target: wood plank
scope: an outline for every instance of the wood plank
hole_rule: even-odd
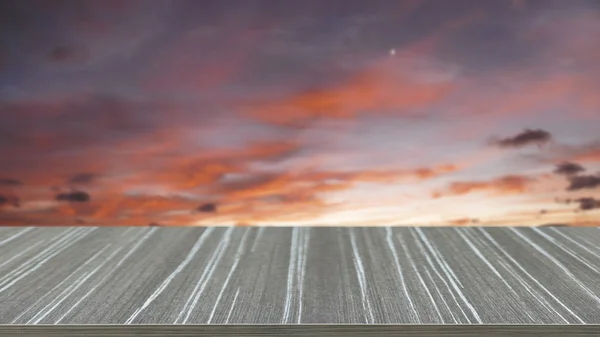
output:
[[[523,228],[293,227],[190,227],[168,228],[79,227],[19,228],[2,228],[0,237],[0,323],[9,324],[364,324],[600,324],[600,228]]]

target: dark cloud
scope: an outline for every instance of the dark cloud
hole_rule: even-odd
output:
[[[92,173],[81,173],[73,175],[70,179],[69,177],[68,183],[73,184],[88,184],[93,182],[97,177],[97,175]]]
[[[494,144],[500,147],[507,148],[517,148],[524,147],[530,145],[541,145],[546,143],[552,140],[552,135],[547,131],[540,129],[525,129],[524,131],[514,136],[500,139],[493,140]]]
[[[585,211],[600,208],[600,199],[596,199],[592,197],[582,197],[584,198],[573,199],[569,198],[563,199],[557,199],[556,202],[561,204],[570,205],[575,203],[579,205],[575,212]]]
[[[592,189],[597,188],[600,184],[600,175],[582,175],[578,176],[572,176],[568,178],[570,183],[566,191],[573,191],[585,189]]]
[[[567,227],[570,225],[566,224],[545,224],[541,225],[536,226],[538,227]]]
[[[600,199],[597,199],[589,197],[584,197],[586,198],[580,198],[575,201],[579,203],[579,209],[583,211],[591,210],[600,208]]]
[[[14,196],[12,196],[0,195],[0,207],[7,205],[10,205],[14,207],[19,208],[20,206],[20,200],[18,197]]]
[[[60,193],[56,195],[55,199],[59,201],[76,202],[87,202],[91,199],[90,195],[86,192],[82,191],[74,191],[70,192]]]
[[[563,199],[559,198],[555,198],[555,202],[560,204],[564,204],[568,205],[572,203],[574,201],[570,198],[567,198]]]
[[[49,54],[49,59],[59,62],[67,60],[71,56],[72,52],[67,46],[58,46],[54,48],[53,48]]]
[[[570,176],[581,173],[585,171],[585,168],[581,165],[576,163],[570,162],[564,162],[557,165],[555,170],[554,171],[555,174],[561,175]]]
[[[35,22],[34,18],[32,15],[31,11],[27,11],[27,6],[24,6],[23,1],[10,0],[0,1],[0,34],[7,34],[17,32],[22,32],[25,30],[31,30],[31,29]]]
[[[10,200],[6,197],[2,195],[0,195],[0,206],[2,206],[8,203],[9,201]]]
[[[48,55],[48,59],[51,61],[60,63],[65,62],[78,62],[85,61],[88,57],[88,53],[86,49],[82,46],[74,46],[60,45],[53,48]]]
[[[217,207],[216,204],[210,203],[205,203],[207,204],[200,205],[196,210],[203,213],[214,213],[217,211]]]
[[[19,186],[23,184],[22,181],[16,179],[10,178],[0,178],[0,185],[9,186]]]
[[[218,187],[218,193],[225,194],[229,194],[237,192],[251,190],[277,182],[281,178],[281,174],[277,173],[262,173],[260,174],[256,174],[233,181],[221,183]]]
[[[181,124],[178,114],[171,109],[174,105],[152,99],[135,99],[111,94],[100,93],[92,95],[74,94],[69,97],[59,97],[55,99],[25,100],[5,100],[0,102],[0,157],[12,159],[0,161],[0,169],[9,172],[25,167],[47,166],[46,159],[57,152],[82,150],[87,152],[92,148],[116,146],[117,143],[130,141]],[[192,116],[185,123],[196,123]],[[202,113],[195,115],[202,120]],[[165,118],[167,112],[169,117]]]
[[[36,67],[40,57],[52,62],[68,62],[86,60],[97,62],[104,62],[114,60],[115,56],[129,56],[162,29],[164,21],[162,19],[171,1],[148,1],[130,0],[126,1],[116,0],[86,2],[69,0],[31,0],[27,1],[11,0],[0,1],[0,48],[4,47],[9,49],[13,55],[10,65],[14,71],[27,71]]]

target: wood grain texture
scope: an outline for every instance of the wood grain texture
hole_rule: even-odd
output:
[[[363,324],[600,324],[600,228],[581,228],[389,228],[384,227],[352,228],[297,227],[293,228],[221,227],[140,228],[106,227],[23,228],[3,226],[0,230],[0,323],[9,324]]]

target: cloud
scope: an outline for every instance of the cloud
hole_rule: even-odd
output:
[[[518,10],[522,10],[526,8],[527,6],[527,0],[510,0],[510,5],[512,9]]]
[[[489,192],[502,195],[511,194],[518,194],[525,193],[534,181],[536,180],[530,177],[519,175],[507,175],[488,181],[467,181],[453,182],[442,192],[438,192],[434,193],[434,198],[440,197],[446,195],[457,196],[480,192]]]
[[[93,207],[89,215],[90,220],[97,223],[115,223],[136,225],[145,224],[152,222],[159,222],[164,224],[168,224],[170,220],[182,216],[184,220],[177,224],[190,224],[194,219],[191,211],[197,207],[198,203],[198,199],[185,196],[173,194],[128,194],[106,193],[95,197],[96,202],[91,204]]]
[[[568,227],[571,225],[567,224],[545,224],[541,225],[536,226],[538,227]]]
[[[451,164],[441,165],[436,167],[430,168],[416,168],[413,172],[418,178],[424,180],[434,178],[446,174],[458,171],[459,167],[455,165]]]
[[[63,218],[76,216],[90,224],[147,224],[154,221],[167,225],[195,223],[199,221],[219,221],[252,222],[279,219],[300,219],[326,213],[335,207],[323,196],[355,188],[361,184],[386,184],[421,181],[458,171],[459,167],[449,164],[412,168],[360,170],[326,169],[310,166],[306,167],[266,168],[283,164],[299,155],[310,154],[311,147],[293,138],[250,142],[240,147],[193,146],[190,142],[174,141],[180,134],[178,127],[156,134],[152,123],[149,129],[142,128],[142,133],[134,132],[119,143],[120,147],[102,146],[106,152],[97,152],[91,147],[81,151],[60,151],[60,155],[48,156],[43,162],[44,170],[24,171],[20,166],[18,172],[28,172],[24,176],[30,186],[46,186],[93,182],[99,176],[105,177],[105,184],[94,184],[93,200],[57,190],[55,201],[69,201],[52,204],[41,191],[33,198],[23,216],[37,219],[43,215],[30,213],[30,209],[46,208],[52,211],[45,214],[44,222],[52,220],[65,223]],[[193,215],[192,211],[205,200],[214,200],[219,206],[218,212]],[[44,154],[32,150],[28,156]],[[99,145],[108,144],[99,139]],[[119,163],[119,171],[113,168]]]
[[[591,210],[596,209],[600,209],[600,200],[598,199],[593,198],[589,197],[584,197],[586,198],[580,198],[575,200],[579,203],[579,209],[583,211]]]
[[[573,202],[573,199],[569,198],[556,198],[553,200],[557,203],[569,205],[570,204]]]
[[[212,203],[209,203],[198,206],[196,209],[198,212],[205,213],[213,213],[217,212],[217,205]]]
[[[407,181],[422,181],[446,174],[453,165],[439,165],[439,167],[396,170],[384,170],[338,171],[293,169],[288,171],[254,172],[246,172],[230,178],[215,182],[208,187],[207,194],[219,201],[219,212],[205,220],[213,222],[229,221],[247,223],[253,223],[261,221],[301,221],[327,214],[340,208],[344,205],[328,197],[351,190],[359,185],[370,184],[392,184]]]
[[[89,184],[93,182],[97,177],[97,175],[92,173],[79,173],[74,175],[68,179],[68,183],[73,184]]]
[[[0,186],[20,186],[23,184],[22,181],[16,179],[10,178],[0,178]]]
[[[359,72],[350,78],[337,83],[318,88],[296,92],[286,97],[277,99],[273,98],[244,102],[242,108],[250,113],[249,115],[265,123],[284,126],[304,126],[318,119],[349,119],[367,114],[380,113],[391,113],[403,115],[411,115],[415,113],[415,109],[433,105],[441,101],[452,92],[453,86],[451,82],[428,82],[415,79],[406,74],[399,74],[392,64],[385,64]]]
[[[0,175],[22,179],[28,184],[19,189],[23,218],[60,222],[68,215],[90,223],[148,224],[152,221],[167,225],[232,219],[240,223],[253,223],[259,219],[302,219],[329,213],[363,188],[382,187],[372,198],[410,188],[426,189],[428,184],[410,185],[457,171],[455,165],[414,167],[415,161],[447,156],[447,139],[438,133],[440,125],[462,133],[475,130],[489,136],[497,128],[543,120],[542,127],[558,125],[566,137],[581,137],[576,116],[563,125],[558,116],[562,110],[578,115],[578,105],[588,93],[594,103],[592,74],[579,67],[585,57],[592,66],[595,59],[591,48],[576,48],[564,53],[552,53],[540,45],[553,42],[583,47],[594,40],[585,25],[556,24],[530,11],[539,8],[534,3],[518,13],[508,11],[508,3],[467,7],[465,2],[442,9],[426,0],[413,10],[395,10],[411,4],[348,4],[332,14],[331,7],[316,3],[283,10],[278,6],[264,10],[241,2],[233,12],[220,5],[183,2],[177,15],[162,10],[174,2],[118,1],[78,4],[74,1],[35,1],[29,4],[14,0],[3,13],[1,38],[11,47],[0,49],[6,56],[10,98],[0,102]],[[448,185],[448,195],[487,192],[492,194],[523,193],[531,184],[510,176],[488,180],[467,177]],[[321,122],[327,125],[368,125],[369,130],[339,146],[345,149],[320,162],[334,146],[308,146],[321,140],[321,129],[305,130]],[[75,203],[52,199],[60,191],[48,192],[48,186],[70,183],[93,194],[93,200]],[[497,146],[512,148],[542,144],[550,140],[531,137],[540,130],[526,130],[522,134],[498,140]],[[554,32],[535,42],[523,36],[523,19]],[[567,162],[587,164],[599,156],[598,148],[569,153],[576,158]],[[505,167],[477,165],[477,177],[518,171]],[[437,120],[398,127],[386,122],[416,115]],[[176,24],[152,43],[146,43],[161,29],[163,18],[177,17]],[[219,212],[200,214],[191,210],[206,202],[215,202]],[[582,170],[557,166],[556,174],[567,177],[580,175]],[[285,134],[278,126],[294,127],[310,132]],[[376,157],[383,153],[393,159],[377,168]],[[324,141],[338,140],[337,129],[323,135]],[[68,65],[83,60],[86,67],[74,72]],[[453,143],[451,152],[467,150],[468,144]],[[407,161],[406,166],[386,170],[388,163]],[[484,116],[476,120],[462,113],[468,110]],[[105,64],[116,56],[127,56],[112,64]],[[396,48],[396,56],[386,55],[389,48]],[[0,183],[3,193],[13,185]],[[579,15],[560,23],[579,21]],[[532,61],[540,66],[522,67]],[[374,9],[387,15],[371,15]],[[489,156],[499,153],[488,147]]]
[[[592,189],[597,188],[600,184],[600,175],[581,175],[579,176],[572,176],[568,178],[570,184],[567,188],[567,191],[575,191],[585,189]]]
[[[0,38],[11,46],[11,52],[20,59],[14,64],[19,71],[35,69],[42,57],[44,61],[70,63],[84,61],[100,64],[131,56],[160,32],[164,27],[164,14],[168,12],[170,1],[142,1],[134,0],[128,1],[114,0],[91,3],[66,0],[51,1],[35,0],[26,2],[8,0],[2,2],[0,12],[7,14],[8,20],[3,16],[0,31]]]
[[[578,198],[574,199],[570,198],[562,199],[557,199],[556,202],[567,205],[572,205],[570,204],[577,203],[579,208],[575,211],[586,211],[600,208],[600,200],[592,197],[581,197],[583,198]]]
[[[585,168],[581,165],[576,163],[570,162],[564,162],[557,165],[555,171],[554,169],[554,173],[559,175],[570,176],[575,175],[581,173],[585,171]]]
[[[117,161],[126,166],[141,157],[150,158],[159,150],[165,152],[167,147],[173,152],[185,149],[179,142],[193,126],[197,126],[203,116],[190,117],[183,122],[181,110],[176,109],[174,104],[152,99],[126,97],[102,94],[74,94],[67,96],[33,98],[29,100],[3,100],[0,104],[0,119],[11,121],[0,123],[0,158],[11,158],[0,162],[0,173],[11,176],[20,175],[32,186],[39,184],[62,184],[73,175],[92,172],[105,173],[112,167],[111,162]],[[196,135],[203,129],[199,126]]]
[[[20,200],[18,197],[14,196],[9,196],[0,194],[0,207],[2,207],[6,205],[10,205],[14,207],[19,208],[21,204]]]
[[[462,226],[478,224],[479,223],[479,219],[471,218],[459,218],[461,219],[457,219],[449,221],[449,224],[453,226]]]
[[[58,193],[55,197],[55,199],[59,201],[78,202],[87,202],[91,200],[90,196],[87,192],[81,191],[71,191],[73,192],[68,192]]]
[[[577,163],[574,165],[592,164],[600,163],[600,141],[594,141],[590,142],[582,142],[578,144],[563,144],[559,143],[552,147],[549,152],[530,155],[531,158],[541,163],[554,163],[557,167],[565,163]]]
[[[61,63],[68,62],[83,62],[89,59],[89,52],[84,46],[66,45],[58,45],[51,49],[48,55],[48,59],[53,62]]]
[[[265,151],[271,146],[255,148],[250,147],[244,151],[231,152],[226,156],[221,153],[209,155],[198,163],[213,163],[206,158],[213,158],[215,167],[208,169],[204,166],[189,166],[188,169],[195,167],[201,169],[199,177],[192,177],[194,184],[190,186],[195,188],[189,197],[147,195],[138,195],[120,196],[109,193],[95,199],[99,204],[90,221],[94,223],[103,222],[118,218],[117,222],[134,224],[158,221],[167,225],[185,225],[204,221],[208,223],[223,222],[239,223],[253,223],[259,221],[298,221],[327,213],[340,206],[323,198],[327,194],[349,190],[360,183],[388,183],[408,180],[419,181],[430,179],[457,169],[451,165],[439,165],[439,167],[397,170],[349,171],[337,171],[293,169],[286,171],[256,171],[243,161],[237,162],[235,166],[227,166],[235,162],[234,157],[239,153],[238,159],[244,157],[243,153],[250,162],[273,156],[278,157],[284,147],[277,151]],[[175,174],[183,166],[174,166],[170,172],[160,171],[161,179],[153,179],[149,171],[142,181],[162,182],[178,188],[179,184],[189,180],[167,180],[167,176],[176,178],[181,174]],[[204,204],[198,209],[198,201],[207,198],[218,201]],[[193,209],[204,213],[201,217],[188,210]],[[209,211],[218,204],[218,212]],[[235,172],[223,168],[237,168]]]
[[[590,143],[577,146],[565,146],[562,150],[558,155],[562,158],[566,158],[568,160],[579,161],[577,162],[595,163],[600,162],[600,141],[596,141]]]
[[[105,145],[137,137],[144,133],[153,132],[165,127],[171,126],[179,120],[172,105],[150,99],[140,99],[102,93],[90,94],[80,93],[67,96],[50,97],[27,100],[5,100],[0,103],[0,118],[11,116],[11,123],[0,124],[0,150],[7,151],[5,144],[15,147],[19,150],[35,150],[49,152],[73,149],[87,149],[94,146]],[[169,119],[163,119],[165,113],[171,114]]]
[[[578,160],[584,162],[600,162],[600,148],[596,148],[598,149],[591,149],[587,151],[582,151],[581,153],[573,155],[573,159]]]
[[[59,214],[76,215],[91,223],[147,224],[151,220],[169,223],[188,224],[197,220],[192,216],[190,211],[198,206],[198,199],[193,195],[200,195],[210,187],[229,179],[229,175],[253,172],[255,164],[266,165],[278,164],[292,157],[304,147],[295,141],[264,141],[251,143],[242,148],[209,148],[202,151],[194,151],[179,147],[175,151],[170,148],[156,152],[143,148],[143,152],[137,149],[139,138],[132,146],[119,149],[128,155],[122,157],[111,157],[105,158],[93,155],[75,157],[72,162],[61,159],[56,164],[65,170],[56,170],[54,166],[46,164],[46,168],[54,168],[49,170],[29,172],[28,180],[36,187],[51,185],[55,182],[59,185],[67,181],[73,183],[93,182],[94,178],[101,175],[106,177],[106,184],[95,184],[94,189],[94,201],[90,200],[79,192],[60,193],[56,190],[55,201],[69,201],[69,203],[53,204],[42,200],[46,197],[43,192],[35,192],[30,208],[41,207],[52,209],[51,213],[46,214],[46,219],[56,218],[60,222]],[[126,171],[107,171],[111,165],[95,167],[91,164],[88,168],[77,166],[81,163],[109,163],[117,158]],[[84,172],[68,175],[63,174],[67,170]],[[41,203],[47,206],[35,206],[35,203]],[[72,209],[74,202],[78,210]],[[189,215],[182,215],[177,212],[184,212]],[[189,193],[179,193],[189,189]],[[118,176],[117,184],[113,179]],[[40,180],[40,175],[46,177]],[[93,174],[87,172],[99,172]]]
[[[540,129],[525,129],[524,131],[514,136],[496,140],[491,141],[495,144],[500,147],[507,148],[517,148],[524,147],[530,145],[542,145],[551,141],[553,136],[547,131]]]
[[[40,216],[35,215],[31,216],[26,214],[9,212],[0,212],[0,222],[4,226],[65,226],[67,223],[64,218],[62,220],[57,218],[51,218]]]
[[[221,195],[227,200],[265,199],[269,202],[297,202],[301,201],[312,203],[316,202],[319,194],[348,190],[360,183],[383,184],[391,184],[406,181],[422,181],[435,178],[450,173],[454,172],[458,169],[455,165],[443,164],[435,167],[428,168],[377,170],[323,170],[310,170],[279,172],[249,173],[236,180],[217,183],[211,191],[214,194]]]
[[[203,25],[185,32],[178,34],[179,36],[169,41],[168,45],[156,54],[158,55],[151,60],[150,71],[145,72],[144,81],[147,89],[163,92],[204,92],[218,89],[235,81],[240,81],[243,74],[247,71],[246,67],[260,51],[268,26],[268,22],[255,23],[253,27],[241,27],[232,20],[225,20],[212,26]],[[211,52],[207,53],[208,48]]]
[[[277,164],[293,157],[306,148],[303,144],[293,140],[281,141],[263,141],[250,143],[241,148],[210,149],[199,153],[188,153],[177,156],[169,156],[167,161],[163,160],[157,161],[155,168],[147,167],[141,172],[132,177],[129,183],[134,185],[141,184],[146,184],[150,181],[156,184],[163,185],[175,190],[187,190],[211,185],[232,174],[240,174],[250,171],[252,166],[258,164]],[[143,155],[140,159],[136,157],[135,162],[147,163],[153,159]]]

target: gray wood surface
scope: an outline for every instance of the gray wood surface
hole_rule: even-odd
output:
[[[0,324],[198,324],[211,323],[248,324],[286,324],[309,323],[342,324],[376,323],[381,324],[563,324],[600,323],[600,228],[581,228],[384,228],[324,228],[192,227],[170,228],[68,227],[36,228],[2,227],[0,231]]]

